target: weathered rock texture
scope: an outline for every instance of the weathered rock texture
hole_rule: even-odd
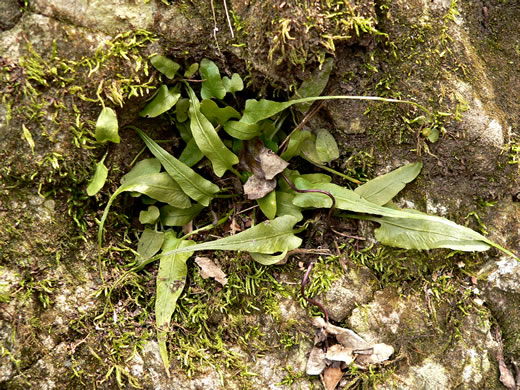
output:
[[[130,201],[116,204],[105,244],[113,249],[102,256],[105,285],[100,278],[95,235],[100,212],[142,144],[132,131],[122,130],[122,143],[111,147],[106,162],[111,176],[101,195],[89,200],[84,191],[93,166],[106,152],[92,141],[93,125],[101,106],[99,99],[117,110],[121,127],[130,123],[168,132],[166,121],[142,122],[135,113],[157,85],[159,76],[147,63],[153,52],[168,55],[184,66],[206,57],[217,62],[224,73],[238,72],[247,80],[251,95],[290,97],[298,84],[329,55],[337,61],[326,94],[375,95],[413,100],[434,111],[440,140],[432,143],[417,117],[422,113],[408,106],[348,101],[327,103],[309,125],[328,127],[341,145],[341,158],[334,168],[373,176],[412,161],[423,160],[425,170],[397,201],[399,205],[439,214],[488,233],[491,239],[519,254],[519,157],[520,51],[517,37],[520,30],[520,7],[516,2],[436,0],[356,1],[353,6],[316,1],[180,1],[64,0],[37,0],[26,2],[5,0],[0,3],[0,310],[0,387],[7,389],[38,389],[139,387],[149,389],[307,389],[319,387],[319,378],[305,376],[305,363],[314,335],[307,310],[298,305],[297,286],[302,273],[295,260],[265,273],[244,265],[246,257],[222,260],[237,286],[244,281],[244,291],[230,293],[225,302],[213,281],[202,281],[195,266],[169,341],[173,375],[168,379],[160,362],[153,321],[154,268],[116,288],[108,300],[108,289],[124,272],[123,264],[131,260],[138,222]],[[368,373],[348,369],[340,385],[374,386],[383,389],[500,389],[495,328],[501,331],[507,368],[520,359],[520,291],[518,263],[493,251],[476,255],[434,251],[427,253],[394,250],[366,244],[374,241],[367,224],[345,226],[345,232],[368,239],[360,242],[323,230],[307,236],[309,246],[343,244],[340,260],[322,263],[321,272],[334,278],[330,289],[319,297],[330,309],[332,319],[352,328],[368,341],[391,344],[397,350],[392,360]],[[227,24],[226,4],[234,36]]]

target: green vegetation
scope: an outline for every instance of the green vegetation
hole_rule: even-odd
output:
[[[472,230],[442,218],[414,211],[400,210],[386,205],[420,173],[422,163],[410,164],[367,182],[353,190],[333,184],[330,176],[323,174],[303,174],[288,169],[289,160],[298,155],[316,166],[337,173],[324,165],[339,157],[338,145],[325,128],[314,131],[302,130],[298,124],[288,135],[282,128],[288,116],[284,110],[295,107],[294,115],[305,115],[314,101],[328,99],[350,99],[388,102],[413,105],[424,111],[423,121],[435,125],[436,121],[427,109],[414,102],[375,97],[351,96],[318,96],[326,85],[330,71],[318,75],[322,80],[307,81],[296,93],[299,98],[283,102],[248,99],[242,113],[225,101],[226,94],[235,97],[244,88],[240,76],[222,77],[215,63],[204,58],[198,66],[201,77],[200,101],[185,75],[177,75],[181,67],[170,59],[157,55],[151,63],[170,80],[161,86],[140,114],[144,118],[154,117],[171,112],[170,118],[187,146],[177,159],[141,130],[132,126],[155,158],[142,160],[121,179],[121,185],[109,200],[99,226],[98,242],[100,247],[99,268],[103,281],[102,256],[102,236],[109,209],[116,196],[123,192],[131,192],[134,197],[145,196],[144,201],[147,208],[139,218],[148,224],[138,241],[135,261],[110,291],[129,274],[142,269],[149,263],[160,260],[156,278],[157,292],[155,307],[160,352],[166,371],[169,375],[168,329],[186,282],[188,272],[187,261],[196,251],[214,250],[248,252],[253,260],[263,265],[276,264],[301,245],[302,239],[295,235],[308,227],[310,221],[295,229],[296,224],[303,220],[303,211],[316,208],[340,210],[357,213],[346,216],[374,221],[382,225],[376,231],[376,238],[384,244],[407,249],[448,248],[463,251],[480,251],[495,247],[513,256],[510,252]],[[251,227],[226,237],[197,243],[192,238],[227,221],[229,214],[218,221],[188,232],[181,232],[177,227],[191,225],[199,213],[215,199],[237,197],[235,191],[219,188],[229,170],[241,182],[247,199],[256,201],[266,220],[261,222],[254,220]],[[104,107],[97,122],[96,135],[98,142],[119,142],[117,118],[109,108]],[[205,158],[217,179],[208,180],[192,168]],[[97,169],[89,188],[101,189],[106,178],[105,169],[99,175]],[[333,279],[331,274],[315,279],[311,293],[319,286],[326,289]],[[221,127],[228,138],[217,132]],[[358,181],[338,172],[343,178]],[[189,315],[197,317],[197,310]]]

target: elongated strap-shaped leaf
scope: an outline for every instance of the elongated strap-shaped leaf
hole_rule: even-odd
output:
[[[184,208],[188,208],[191,204],[189,199],[184,192],[179,186],[166,172],[140,176],[133,179],[129,180],[119,187],[117,191],[111,196],[105,208],[100,224],[98,234],[98,243],[101,248],[103,227],[107,217],[111,205],[116,197],[123,192],[127,191],[138,192],[146,195],[154,199],[167,203],[176,207]]]
[[[194,139],[201,152],[209,159],[212,164],[215,174],[220,178],[227,170],[232,169],[233,165],[238,164],[239,160],[237,156],[226,147],[218,135],[210,121],[200,112],[200,104],[194,92],[189,85],[186,85],[190,99],[190,106],[189,110],[190,126]]]
[[[173,87],[169,88],[165,85],[161,85],[158,90],[157,94],[155,96],[139,114],[141,117],[152,118],[156,117],[169,110],[176,104],[180,97],[180,93],[178,87]]]
[[[386,217],[380,218],[369,218],[382,225],[375,232],[375,236],[382,244],[407,249],[423,249],[446,248],[464,251],[484,251],[490,248],[490,244],[484,237],[470,229],[456,224],[443,218],[427,215],[409,209],[408,214],[416,213],[425,217],[421,219],[401,218]]]
[[[424,111],[429,115],[430,115],[427,109],[417,103],[410,101],[401,100],[370,96],[319,96],[315,97],[310,97],[282,102],[277,102],[263,99],[259,100],[251,99],[247,100],[241,121],[242,122],[250,124],[254,124],[264,119],[270,118],[295,104],[312,102],[320,100],[355,100],[378,101],[398,103],[410,104],[415,106]]]
[[[287,215],[275,219],[261,223],[253,227],[231,236],[216,240],[192,245],[189,249],[181,248],[171,251],[165,252],[148,260],[147,263],[157,260],[162,255],[171,255],[177,253],[192,251],[218,250],[244,251],[265,254],[273,254],[291,250],[297,248],[301,245],[302,240],[294,234],[293,228],[297,221],[295,217]]]
[[[159,160],[167,172],[179,185],[188,196],[207,207],[214,194],[220,190],[218,186],[208,181],[185,164],[178,160],[162,148],[142,131],[138,129],[135,129],[139,135],[143,140],[152,154]]]
[[[387,203],[391,200],[404,188],[406,184],[414,180],[420,172],[422,168],[422,162],[417,162],[415,163],[409,164],[394,170],[384,175],[379,176],[356,188],[354,192],[366,200],[381,206]]]
[[[176,303],[184,287],[187,273],[186,261],[191,256],[193,252],[187,252],[168,255],[161,257],[156,281],[157,289],[155,308],[156,323],[158,327],[158,339],[160,354],[167,372],[169,373],[169,358],[166,344],[167,332],[171,317],[176,307]],[[187,248],[195,242],[176,238],[173,231],[166,232],[162,251],[163,253],[173,251],[179,248]]]
[[[216,64],[212,61],[207,59],[203,59],[200,64],[200,68],[199,71],[203,80],[202,84],[201,95],[203,99],[210,99],[215,96],[218,99],[223,99],[226,94],[226,90],[222,81],[219,70]]]
[[[98,117],[96,124],[95,133],[95,137],[97,141],[103,143],[109,141],[116,143],[120,143],[120,138],[118,132],[118,122],[116,114],[112,109],[108,107],[104,107]]]
[[[355,192],[331,183],[327,184],[316,184],[310,185],[302,181],[301,186],[329,191],[335,198],[336,208],[355,212],[381,216],[385,218],[366,218],[386,225],[378,235],[388,243],[394,242],[394,247],[398,245],[404,248],[431,249],[438,248],[450,248],[460,250],[484,250],[492,246],[502,250],[503,249],[480,234],[468,228],[441,217],[430,215],[415,211],[399,210],[380,206],[363,199]],[[325,200],[328,196],[321,194],[305,194],[296,194],[293,202],[297,205],[306,204],[304,197],[310,196],[319,197]]]

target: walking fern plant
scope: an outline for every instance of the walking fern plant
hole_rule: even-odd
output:
[[[426,108],[414,102],[366,96],[319,96],[326,86],[333,64],[332,59],[327,60],[320,71],[301,85],[293,99],[283,102],[249,99],[242,110],[226,103],[224,99],[229,94],[234,95],[244,89],[243,81],[236,72],[231,78],[221,77],[217,64],[207,59],[191,66],[181,75],[179,65],[170,59],[159,55],[150,58],[152,65],[168,79],[139,114],[144,118],[153,118],[168,112],[186,145],[178,158],[169,153],[142,130],[132,126],[154,157],[139,161],[121,180],[121,185],[108,201],[99,225],[98,242],[101,250],[103,229],[111,204],[120,193],[129,192],[134,196],[145,195],[154,203],[141,212],[139,220],[145,227],[137,244],[137,258],[129,273],[141,269],[150,263],[159,260],[155,309],[159,346],[165,369],[169,373],[169,360],[166,343],[169,323],[185,284],[187,272],[186,262],[194,252],[212,250],[245,251],[256,261],[264,265],[276,264],[303,243],[298,235],[307,225],[302,212],[307,209],[320,208],[349,211],[351,217],[377,222],[381,226],[375,230],[375,236],[382,244],[409,249],[448,248],[463,251],[482,251],[494,247],[511,256],[516,256],[475,231],[440,217],[412,210],[402,210],[387,206],[393,197],[419,174],[423,163],[412,163],[360,185],[354,190],[332,183],[332,177],[325,174],[302,174],[288,168],[290,159],[299,156],[317,166],[360,184],[357,180],[335,171],[324,165],[340,156],[334,137],[326,129],[304,130],[302,125],[308,117],[311,103],[321,100],[344,99],[376,101],[412,105],[425,112],[421,119],[433,128],[436,122]],[[222,177],[229,171],[242,180],[244,193],[248,198],[257,202],[266,220],[236,234],[216,240],[197,243],[190,239],[194,234],[215,227],[210,225],[183,235],[179,228],[189,223],[225,190],[192,168],[203,159],[208,160],[216,177]],[[111,108],[103,107],[96,125],[97,142],[119,142],[117,116]],[[109,172],[104,164],[105,155],[98,165],[86,191],[92,196],[102,188]],[[306,118],[286,136],[280,129],[290,107]],[[199,71],[201,85],[199,97],[192,87],[192,77]],[[216,223],[223,223],[229,214]]]

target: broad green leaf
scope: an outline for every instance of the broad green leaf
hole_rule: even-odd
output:
[[[179,90],[177,86],[169,88],[165,85],[161,85],[159,88],[157,93],[153,99],[146,106],[139,114],[141,117],[152,118],[156,117],[171,109],[177,102],[181,96]]]
[[[422,168],[422,162],[416,162],[399,168],[388,173],[377,177],[356,188],[354,192],[363,198],[371,202],[381,206],[387,203],[392,199],[404,188],[406,184],[414,180],[420,172]]]
[[[228,134],[234,138],[241,140],[249,140],[259,135],[260,135],[260,128],[258,124],[254,124],[250,125],[239,121],[229,121],[224,124],[224,129]]]
[[[138,242],[136,260],[138,264],[140,264],[145,261],[149,259],[159,252],[162,246],[164,241],[164,233],[156,231],[152,229],[147,228],[143,232],[140,237]]]
[[[161,168],[161,164],[159,160],[155,158],[145,159],[138,162],[134,166],[128,173],[121,177],[120,183],[123,184],[128,181],[140,176],[152,174],[160,172]]]
[[[321,159],[316,148],[316,135],[312,133],[310,137],[306,138],[302,143],[300,147],[300,152],[301,156],[310,160],[311,162],[322,163],[327,162],[322,160]]]
[[[180,208],[187,208],[191,206],[189,199],[176,182],[165,172],[139,176],[127,181],[116,190],[107,203],[100,224],[98,234],[98,243],[101,248],[103,227],[107,217],[111,205],[116,197],[123,192],[128,191],[138,192],[146,195],[158,200]]]
[[[212,122],[222,125],[232,118],[239,119],[240,117],[240,113],[230,106],[227,106],[221,109],[213,100],[205,99],[200,102],[200,110],[205,117]]]
[[[181,162],[167,152],[140,130],[136,129],[137,132],[143,140],[153,155],[158,158],[168,174],[174,179],[188,196],[205,206],[207,206],[216,193],[220,190],[218,186],[210,182],[198,174],[185,164]]]
[[[185,284],[187,273],[186,261],[191,256],[193,252],[187,252],[162,256],[161,258],[156,280],[157,290],[155,309],[156,322],[158,329],[158,340],[160,353],[165,369],[169,374],[169,358],[166,344],[167,332],[172,315],[175,310],[177,301],[182,292]],[[180,248],[188,248],[195,242],[177,239],[174,232],[168,231],[165,236],[162,253],[170,252]]]
[[[242,80],[239,74],[235,73],[233,73],[231,79],[230,79],[226,76],[222,78],[222,81],[225,89],[228,93],[232,93],[233,94],[238,91],[242,91],[244,87],[243,81]]]
[[[274,254],[280,252],[288,251],[297,248],[301,245],[302,240],[294,234],[293,228],[297,221],[295,217],[287,215],[275,219],[266,221],[232,236],[193,245],[189,249],[183,248],[165,252],[164,255],[171,255],[184,252],[193,251],[219,250],[244,251],[265,254]],[[152,262],[161,255],[157,255],[146,263]]]
[[[287,256],[287,251],[285,251],[280,254],[274,255],[270,255],[258,253],[250,253],[250,256],[257,262],[263,265],[272,265],[278,263],[282,260]]]
[[[161,207],[160,212],[160,219],[162,224],[166,226],[183,226],[188,223],[196,217],[202,210],[205,207],[199,204],[198,204],[194,204],[190,207],[184,209],[167,205]]]
[[[155,206],[151,205],[153,206],[149,206],[147,210],[142,210],[139,215],[139,222],[144,225],[147,224],[153,224],[156,222],[160,215],[159,209]]]
[[[381,218],[371,218],[369,219],[382,224],[379,228],[375,230],[375,236],[382,244],[407,249],[423,249],[446,248],[463,251],[484,251],[490,248],[491,245],[485,237],[470,229],[443,218],[429,215],[418,212],[414,210],[406,210],[404,218],[385,217]],[[407,214],[416,214],[424,217],[420,219],[407,218]]]
[[[185,143],[188,143],[193,137],[188,121],[184,121],[186,122],[178,123],[177,122],[176,127],[182,139]],[[188,103],[188,108],[186,112],[186,116],[189,108],[189,99],[187,99]]]
[[[157,70],[163,74],[169,79],[174,79],[175,75],[180,68],[180,65],[172,60],[165,57],[161,55],[156,55],[150,59],[152,64]]]
[[[207,59],[203,59],[200,63],[199,73],[201,74],[201,77],[204,81],[202,83],[201,95],[203,99],[210,99],[214,97],[218,99],[223,99],[226,94],[226,89],[222,81],[219,70],[216,64],[212,61]]]
[[[333,136],[328,130],[324,129],[319,129],[316,133],[316,152],[321,162],[329,162],[339,158],[339,151],[338,146]]]
[[[334,64],[334,59],[330,56],[323,64],[321,68],[316,69],[309,78],[304,80],[301,85],[297,90],[294,97],[295,99],[317,96],[321,95],[327,84]],[[296,104],[295,108],[302,113],[306,113],[312,104],[312,102],[305,103]]]
[[[218,135],[213,126],[200,111],[200,104],[194,92],[188,84],[187,88],[190,99],[190,107],[189,111],[190,125],[194,140],[202,153],[209,159],[212,164],[215,174],[220,178],[228,170],[232,170],[233,165],[238,164],[239,158],[226,147]]]
[[[270,220],[275,218],[277,209],[276,195],[276,191],[271,191],[271,192],[262,198],[256,200],[261,210],[266,217]]]
[[[104,163],[104,156],[101,161],[97,163],[94,175],[89,183],[87,187],[87,192],[88,196],[92,196],[99,192],[104,185],[106,181],[108,174],[108,170]]]
[[[294,194],[278,191],[276,193],[276,200],[277,204],[276,211],[276,216],[281,216],[288,215],[292,216],[296,218],[298,222],[302,220],[303,216],[301,212],[301,208],[293,204]]]
[[[193,137],[187,144],[183,151],[179,157],[179,161],[185,164],[189,167],[191,167],[198,163],[204,156],[198,147]]]
[[[282,158],[287,161],[301,153],[301,146],[303,142],[307,139],[312,137],[312,133],[307,130],[298,130],[291,135],[287,148],[281,155],[281,159]]]
[[[176,117],[177,122],[181,123],[186,121],[188,119],[189,99],[185,98],[180,98],[177,103],[175,107],[176,107],[175,111]]]
[[[108,141],[116,143],[120,143],[120,138],[118,132],[118,122],[116,114],[111,108],[104,107],[98,117],[96,124],[95,133],[95,137],[98,142],[103,143]]]

